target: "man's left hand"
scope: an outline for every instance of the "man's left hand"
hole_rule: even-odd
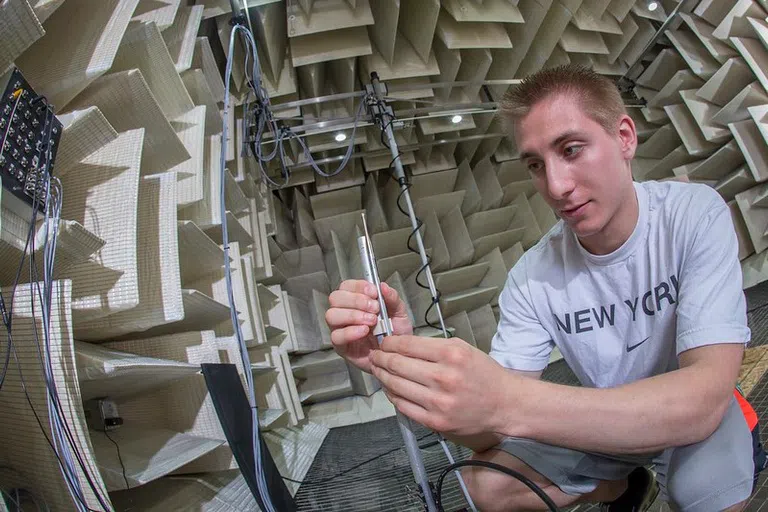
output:
[[[508,386],[518,384],[509,380],[516,378],[485,353],[458,338],[442,339],[404,335],[386,337],[378,350],[371,352],[372,373],[379,379],[386,394],[398,411],[417,422],[435,431],[461,436],[470,436],[493,431],[498,426],[503,413],[504,395],[509,393]]]

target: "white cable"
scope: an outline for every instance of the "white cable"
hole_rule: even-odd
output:
[[[232,323],[240,351],[246,379],[249,404],[251,411],[253,429],[252,438],[252,445],[256,477],[256,481],[258,492],[268,512],[275,512],[264,475],[260,448],[258,414],[253,377],[250,359],[237,316],[237,311],[234,300],[229,253],[229,245],[225,199],[226,148],[227,144],[227,123],[223,124],[220,160],[220,197],[222,232],[226,282]],[[235,35],[238,31],[242,31],[254,54],[254,71],[258,68],[255,42],[249,31],[237,23],[230,34],[229,49],[225,73],[224,119],[227,119],[230,97],[230,84],[234,54]],[[254,85],[261,82],[255,71],[252,75]]]
[[[280,128],[271,112],[269,96],[262,83],[260,63],[255,40],[250,31],[240,25],[236,25],[232,33],[236,32],[237,26],[245,34],[246,48],[245,70],[247,75],[247,64],[252,61],[251,78],[250,82],[256,97],[256,102],[263,110],[257,117],[255,124],[256,128],[255,140],[253,144],[253,152],[259,166],[263,178],[271,185],[278,188],[285,186],[288,182],[290,176],[287,170],[284,143],[287,138],[297,139],[303,151],[304,156],[316,173],[326,178],[334,177],[340,173],[346,166],[352,155],[354,147],[355,135],[362,117],[367,97],[363,97],[357,110],[353,127],[352,135],[343,158],[339,165],[334,171],[327,173],[320,169],[303,139],[291,131],[289,127]],[[269,177],[263,167],[263,163],[269,163],[277,156],[280,160],[281,166],[283,170],[284,182],[280,185]],[[264,155],[261,148],[264,129],[267,124],[275,145],[268,155]],[[246,108],[244,118],[244,123],[247,118],[248,112]],[[248,59],[249,49],[252,56]],[[232,43],[234,38],[230,37]]]
[[[47,401],[52,438],[58,452],[65,463],[66,468],[62,467],[67,484],[71,492],[79,497],[75,502],[78,509],[84,511],[88,510],[82,488],[80,484],[70,444],[64,431],[66,427],[58,409],[58,397],[51,359],[49,355],[51,341],[50,334],[53,276],[53,272],[61,210],[62,196],[59,188],[55,197],[51,193],[53,181],[49,179],[46,183],[46,203],[43,227],[44,231],[43,242],[43,288],[41,293],[39,281],[29,284],[36,288],[42,311],[44,348],[43,352],[44,370],[48,388]],[[34,292],[31,298],[34,302]]]

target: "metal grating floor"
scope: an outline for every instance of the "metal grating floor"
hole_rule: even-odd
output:
[[[414,484],[407,457],[395,417],[364,424],[332,429],[329,433],[295,498],[299,511],[421,511],[419,499],[412,491]],[[436,443],[437,435],[418,425],[415,433],[420,445],[425,465],[431,481],[436,482],[441,470],[447,465],[447,459],[440,445]],[[448,480],[444,495],[447,503],[461,503],[463,499],[454,479]],[[454,460],[463,460],[472,453],[467,449],[449,444]]]
[[[326,438],[295,498],[300,511],[418,511],[423,509],[413,491],[413,480],[395,417],[365,424],[332,429]],[[749,323],[753,333],[749,348],[768,344],[768,281],[746,291]],[[437,436],[420,426],[415,433],[422,446],[429,445],[421,451],[431,481],[436,482],[440,472],[448,463],[442,448],[435,443]],[[766,372],[749,393],[748,397],[760,419],[763,443],[768,444],[768,372]],[[577,386],[578,381],[563,360],[549,366],[542,377],[548,381]],[[762,474],[757,488],[746,510],[750,512],[768,512],[768,476]],[[460,510],[465,504],[455,478],[447,478],[444,502],[446,511]],[[469,450],[449,444],[454,460],[463,460],[471,454]],[[597,505],[574,507],[571,512],[596,511]],[[668,506],[657,501],[651,510],[655,512],[671,510]]]

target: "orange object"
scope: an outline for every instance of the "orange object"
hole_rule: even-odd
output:
[[[750,431],[754,430],[754,429],[758,422],[758,418],[755,411],[746,399],[741,393],[738,389],[734,389],[734,394],[741,408],[747,422]]]

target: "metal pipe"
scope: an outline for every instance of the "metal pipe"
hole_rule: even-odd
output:
[[[523,81],[519,79],[502,79],[498,80],[470,81],[439,82],[420,84],[403,84],[395,87],[388,91],[390,97],[393,93],[427,89],[481,85],[517,85]],[[339,93],[283,103],[270,106],[273,112],[307,105],[311,105],[333,101],[339,101],[364,96],[366,92],[360,91]],[[411,101],[406,99],[401,101]]]
[[[385,135],[387,139],[394,162],[393,174],[396,180],[400,183],[402,196],[405,200],[406,205],[411,224],[415,232],[414,236],[423,265],[427,265],[425,273],[427,278],[428,286],[433,298],[437,297],[437,292],[433,277],[428,263],[428,259],[419,228],[420,228],[405,180],[405,172],[400,158],[399,157],[400,153],[392,128],[391,118],[385,114]],[[440,323],[441,329],[445,337],[448,337],[439,302],[436,302],[434,307],[437,312]]]
[[[393,333],[382,291],[372,244],[368,230],[365,214],[362,213],[363,234],[358,240],[358,245],[365,279],[376,286],[380,306],[379,319],[379,326],[374,330],[379,344],[383,341],[384,336],[391,336]],[[438,512],[437,504],[430,485],[429,480],[422,458],[411,420],[396,410],[396,415],[398,424],[415,481],[421,487],[424,497],[428,512]]]
[[[394,168],[393,173],[401,188],[401,194],[405,199],[408,213],[418,248],[420,258],[425,269],[428,285],[438,317],[443,336],[448,339],[448,334],[437,295],[437,291],[429,262],[420,231],[420,224],[416,216],[409,192],[409,186],[406,182],[404,169],[399,157],[400,153],[392,127],[393,118],[386,109],[383,109],[381,121],[393,160]],[[455,474],[467,502],[473,511],[477,512],[462,476],[457,469]],[[376,75],[372,73],[372,82],[374,93],[379,101],[383,105],[381,90],[381,85]],[[438,433],[443,448],[450,462],[452,457],[442,436]]]

